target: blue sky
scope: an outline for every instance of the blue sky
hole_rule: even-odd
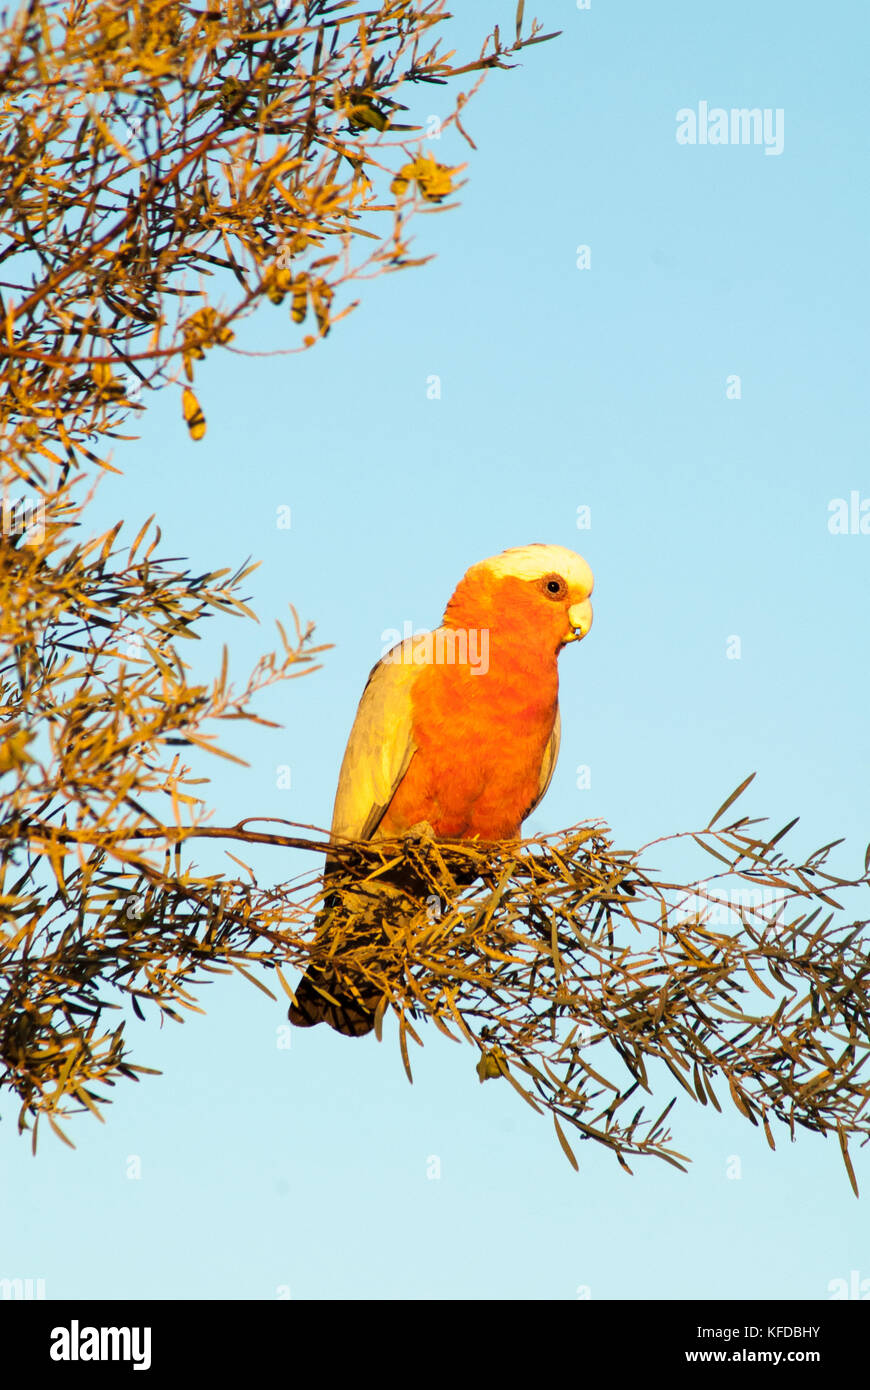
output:
[[[745,809],[781,824],[799,812],[795,853],[845,835],[836,864],[857,872],[870,834],[866,701],[869,535],[830,533],[833,499],[867,498],[866,9],[791,3],[656,6],[540,0],[533,12],[563,37],[528,51],[516,71],[492,75],[466,115],[478,151],[447,134],[433,151],[445,162],[469,161],[461,208],[417,220],[415,251],[438,253],[428,266],[365,284],[361,307],[308,355],[249,358],[213,353],[196,379],[209,430],[200,445],[189,442],[174,390],[157,395],[92,508],[94,529],[157,512],[167,554],[189,556],[194,569],[261,560],[249,587],[261,625],[216,620],[204,628],[197,669],[217,669],[223,640],[241,679],[291,602],[332,647],[320,672],[265,694],[256,707],[283,729],[241,731],[230,745],[250,767],[210,766],[216,822],[257,814],[328,824],[338,768],[361,689],[389,628],[433,626],[466,566],[506,547],[541,540],[580,549],[596,573],[595,622],[589,639],[561,657],[563,744],[554,783],[529,828],[549,832],[593,816],[608,821],[622,846],[702,824],[739,780],[757,770]],[[45,1278],[47,1296],[531,1298],[827,1298],[833,1279],[870,1276],[867,1201],[854,1202],[834,1142],[782,1132],[775,1155],[741,1117],[677,1102],[671,1128],[694,1162],[687,1177],[649,1159],[629,1179],[603,1149],[579,1145],[580,1174],[567,1166],[550,1127],[500,1084],[479,1085],[472,1051],[428,1034],[409,1087],[394,1038],[350,1042],[319,1027],[276,1046],[285,1013],[239,979],[202,989],[207,1016],[180,1027],[132,1024],[135,1059],[164,1074],[119,1088],[104,1127],[84,1116],[70,1126],[75,1153],[47,1138],[35,1162],[9,1111],[0,1131],[0,1277]],[[676,112],[699,104],[783,110],[784,147],[678,145]],[[238,341],[261,351],[295,342],[287,311],[266,306]],[[487,0],[454,21],[458,47],[474,47],[491,21],[511,25],[514,5]],[[300,856],[267,849],[250,858],[263,882],[283,881],[308,865]],[[868,1150],[853,1155],[859,1180],[870,1193]],[[292,507],[291,530],[276,528],[278,506]],[[292,767],[291,790],[276,786],[279,765]],[[207,845],[197,861],[217,867],[221,852]],[[591,768],[591,788],[577,789],[577,766]],[[579,506],[591,507],[591,528],[577,530]],[[439,113],[434,87],[417,114]],[[577,247],[590,247],[590,269],[577,269]],[[440,377],[441,399],[426,396],[430,376]]]

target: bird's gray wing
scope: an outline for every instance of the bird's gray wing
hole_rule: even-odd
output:
[[[369,840],[375,833],[416,751],[412,735],[413,714],[411,692],[422,667],[413,664],[413,653],[406,642],[388,652],[370,673],[358,707],[341,766],[331,828],[332,839]],[[295,1001],[287,1015],[295,1025],[309,1027],[325,1020],[338,1031],[355,1037],[371,1031],[380,992],[359,988],[356,992],[336,983],[335,972],[327,966],[311,964],[295,988]],[[376,885],[362,888],[358,893],[344,893],[345,906],[362,914],[370,906],[372,895],[396,891],[379,879]],[[329,931],[334,904],[328,894],[314,925]],[[324,879],[326,886],[340,869],[341,860],[327,851]]]
[[[416,750],[412,735],[412,690],[422,668],[413,664],[410,643],[406,641],[393,648],[371,671],[359,705],[341,766],[331,828],[333,836],[367,840],[374,835]]]
[[[556,713],[553,728],[543,756],[540,773],[538,793],[523,819],[532,813],[543,798],[552,780],[559,752],[561,735],[561,719],[559,707],[557,703]]]

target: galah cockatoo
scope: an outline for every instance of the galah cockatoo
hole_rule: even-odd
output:
[[[412,635],[391,649],[372,669],[358,708],[341,767],[331,828],[334,840],[395,838],[425,824],[438,837],[487,841],[518,838],[521,824],[543,798],[553,775],[560,743],[557,657],[567,643],[585,637],[591,627],[593,577],[586,560],[565,547],[535,544],[507,550],[472,566],[458,584],[436,632]],[[297,1002],[288,1015],[300,1027],[325,1021],[338,1031],[355,1037],[372,1030],[374,1011],[338,992],[331,974],[310,969],[295,990]],[[337,1006],[323,996],[318,983],[339,1001]]]

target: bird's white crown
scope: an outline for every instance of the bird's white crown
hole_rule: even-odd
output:
[[[482,562],[489,571],[501,577],[512,577],[533,580],[553,572],[560,575],[570,587],[581,589],[587,594],[592,592],[594,580],[590,567],[580,555],[563,546],[538,543],[507,550]]]

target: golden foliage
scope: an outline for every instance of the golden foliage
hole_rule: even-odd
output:
[[[259,689],[315,668],[310,628],[289,640],[280,624],[281,651],[263,656],[240,691],[229,683],[226,651],[220,673],[210,684],[193,684],[177,648],[211,612],[250,615],[239,591],[252,567],[193,575],[155,557],[160,532],[149,519],[126,551],[115,545],[120,527],[91,541],[77,540],[82,512],[69,481],[47,504],[40,541],[0,536],[0,717],[3,727],[0,797],[0,1052],[5,1069],[1,1084],[18,1092],[22,1102],[21,1121],[44,1114],[52,1125],[71,1099],[93,1110],[97,1102],[96,1086],[136,1072],[124,1062],[123,1025],[108,1029],[101,1018],[113,992],[156,999],[167,1013],[188,1005],[181,983],[201,959],[222,960],[221,932],[214,933],[206,955],[188,931],[164,934],[147,895],[141,912],[130,910],[140,886],[152,890],[177,880],[143,865],[129,841],[144,832],[162,844],[165,868],[180,825],[195,825],[207,810],[179,750],[193,746],[221,753],[207,727],[211,722],[242,719],[264,723],[249,707]],[[194,922],[214,883],[190,879],[191,906],[176,909]]]
[[[196,396],[189,387],[184,387],[182,394],[182,403],[184,418],[192,439],[198,441],[204,437],[206,430],[206,421]]]
[[[454,190],[452,175],[455,171],[447,166],[440,164],[430,156],[421,156],[416,160],[405,165],[391,182],[391,191],[398,196],[403,195],[410,185],[414,184],[421,198],[428,202],[439,203]]]
[[[512,845],[445,844],[424,836],[374,845],[346,845],[344,877],[330,880],[329,911],[307,953],[314,967],[328,965],[335,989],[364,1003],[381,994],[380,1019],[388,1007],[397,1014],[403,1057],[410,1076],[407,1039],[420,1043],[419,1021],[433,1021],[441,1031],[477,1047],[479,1080],[503,1078],[536,1110],[552,1115],[560,1144],[574,1162],[566,1132],[604,1144],[625,1168],[632,1156],[653,1155],[683,1167],[664,1122],[674,1101],[652,1120],[645,1103],[671,1078],[691,1100],[719,1109],[724,1093],[774,1148],[773,1122],[836,1135],[852,1186],[857,1190],[847,1140],[870,1138],[870,965],[864,921],[845,920],[835,893],[870,886],[870,848],[862,875],[845,880],[826,869],[831,844],[794,863],[778,847],[795,822],[771,837],[759,835],[746,816],[714,829],[751,777],[701,831],[656,842],[691,840],[716,861],[716,872],[689,885],[668,882],[645,866],[649,850],[617,851],[605,827],[594,824]],[[383,889],[384,875],[414,890]]]
[[[362,11],[346,0],[229,0],[202,9],[168,0],[29,0],[3,29],[0,75],[0,308],[2,509],[0,560],[0,1085],[18,1098],[20,1128],[51,1125],[77,1109],[98,1113],[115,1081],[148,1070],[128,1057],[124,1012],[184,1018],[206,976],[238,970],[262,989],[269,972],[291,999],[286,968],[327,967],[344,991],[379,1000],[376,1029],[393,1013],[406,1068],[424,1021],[475,1048],[480,1081],[504,1082],[553,1119],[559,1143],[576,1166],[570,1138],[603,1143],[620,1161],[651,1154],[681,1166],[662,1112],[651,1119],[628,1103],[670,1078],[702,1105],[725,1097],[774,1144],[772,1121],[835,1135],[852,1182],[849,1138],[868,1139],[870,969],[862,922],[842,922],[837,891],[868,886],[867,872],[846,881],[826,871],[829,845],[797,864],[778,848],[789,827],[765,841],[745,818],[714,830],[735,796],[693,840],[716,859],[716,875],[692,888],[714,906],[728,881],[781,894],[780,904],[740,905],[726,928],[686,901],[686,889],[656,879],[641,853],[617,851],[601,825],[510,846],[443,845],[428,839],[329,848],[340,865],[322,915],[322,878],[263,889],[239,857],[240,877],[199,873],[186,859],[188,841],[202,837],[322,852],[325,840],[238,825],[213,828],[184,749],[230,756],[215,741],[216,721],[257,719],[250,702],[263,687],[315,669],[311,630],[296,626],[235,690],[226,663],[211,683],[195,683],[179,652],[211,612],[253,617],[241,593],[250,568],[194,574],[159,556],[160,529],[150,517],[127,548],[118,545],[120,526],[87,541],[85,484],[149,389],[178,382],[186,426],[199,439],[206,423],[193,388],[196,365],[213,349],[234,352],[235,326],[261,304],[289,305],[289,325],[316,324],[292,350],[306,349],[350,311],[345,290],[358,277],[421,263],[408,255],[408,222],[418,211],[439,211],[459,175],[424,151],[399,95],[507,65],[510,55],[547,37],[517,9],[515,42],[491,34],[478,57],[462,65],[440,52],[437,29],[448,17],[443,0],[389,0]],[[456,125],[469,94],[459,91],[441,126]],[[391,874],[405,886],[383,892]]]
[[[29,0],[0,24],[0,636],[0,1084],[19,1095],[22,1126],[80,1107],[97,1108],[97,1089],[137,1070],[124,1060],[123,1021],[111,1027],[103,1015],[121,996],[137,1011],[147,999],[167,1014],[193,1007],[184,983],[202,969],[244,968],[236,932],[253,919],[247,888],[182,871],[178,839],[208,814],[182,750],[200,747],[226,757],[211,729],[216,720],[255,719],[249,704],[262,687],[313,669],[311,629],[300,629],[260,662],[238,692],[229,685],[226,660],[212,685],[194,683],[179,652],[211,611],[253,617],[240,592],[249,568],[194,575],[159,557],[160,530],[150,517],[125,553],[117,543],[120,525],[87,542],[85,484],[95,469],[112,469],[108,448],[154,388],[181,385],[181,413],[194,440],[202,438],[206,421],[193,387],[196,367],[213,350],[234,351],[235,326],[262,304],[280,305],[290,295],[289,334],[311,315],[317,328],[286,350],[304,351],[354,307],[346,291],[357,278],[422,263],[408,255],[408,225],[428,198],[389,193],[396,170],[419,157],[419,126],[399,122],[400,93],[509,65],[510,55],[543,38],[537,23],[507,44],[494,32],[473,60],[460,66],[440,52],[440,28],[449,17],[444,0],[388,0],[362,11],[346,0],[225,0],[202,9],[172,0]],[[441,125],[457,124],[469,91],[447,100]],[[282,919],[295,920],[301,909],[283,903]],[[143,858],[137,837],[159,848]]]
[[[292,323],[300,325],[311,307],[318,330],[287,351],[305,350],[355,305],[334,308],[335,296],[360,276],[422,263],[408,255],[408,223],[418,210],[445,198],[456,174],[420,152],[421,125],[396,123],[399,93],[508,65],[510,55],[545,37],[537,24],[508,44],[494,31],[476,59],[460,66],[441,54],[438,30],[448,17],[445,0],[389,1],[362,11],[345,0],[229,0],[201,9],[171,0],[30,0],[0,33],[6,58],[0,74],[0,262],[0,352],[3,380],[0,434],[6,469],[43,487],[48,463],[61,470],[107,460],[91,451],[91,441],[112,437],[131,409],[142,409],[141,393],[172,380],[178,358],[192,384],[194,364],[218,346],[230,349],[235,325],[264,302],[279,305],[292,287]],[[459,92],[440,125],[456,124],[470,92]]]

